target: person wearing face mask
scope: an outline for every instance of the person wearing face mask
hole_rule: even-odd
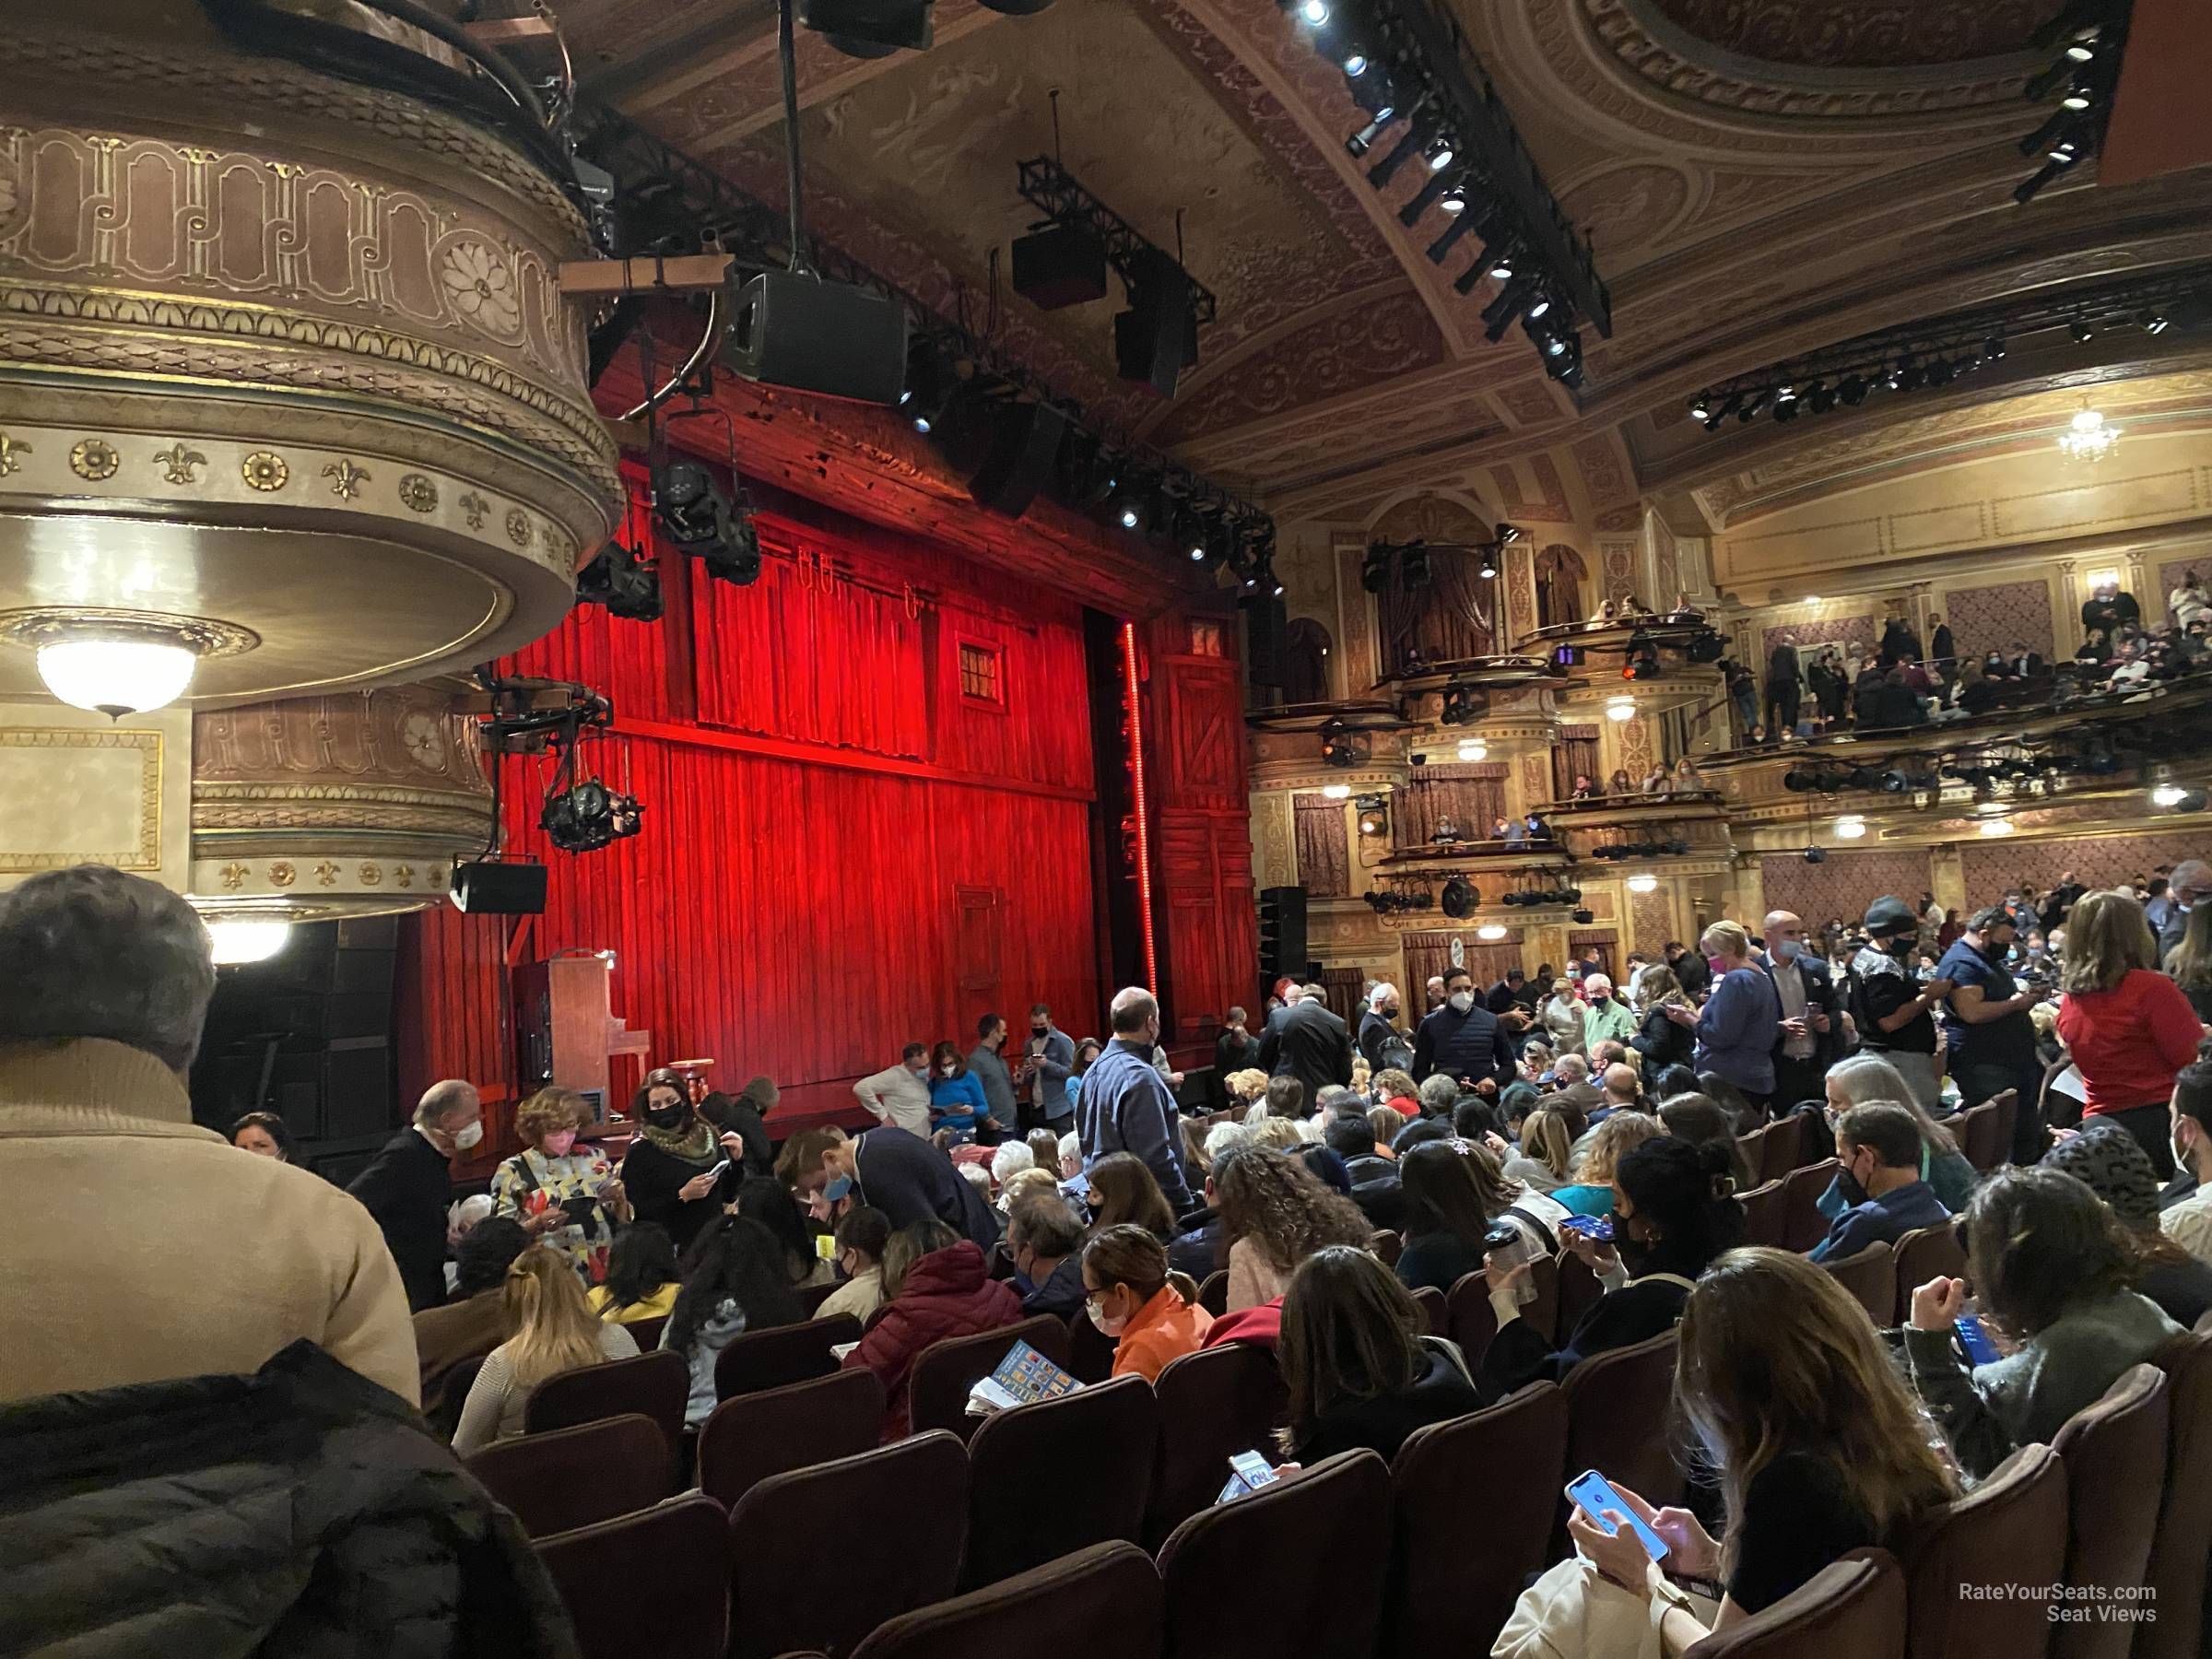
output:
[[[721,1146],[713,1125],[696,1115],[682,1077],[664,1068],[649,1073],[632,1102],[631,1115],[639,1127],[621,1165],[621,1182],[637,1218],[663,1226],[681,1255],[702,1228],[719,1214],[723,1198],[734,1195],[740,1174]]]
[[[1029,1126],[1021,1122],[1015,1077],[1002,1056],[1008,1040],[1008,1028],[1003,1017],[988,1013],[978,1021],[978,1041],[966,1059],[967,1071],[980,1080],[987,1105],[986,1121],[978,1120],[979,1139],[993,1141]]]
[[[1775,1079],[1772,1097],[1778,1111],[1785,1112],[1800,1101],[1822,1098],[1822,1080],[1836,1053],[1836,992],[1825,963],[1806,947],[1803,919],[1792,912],[1778,911],[1767,914],[1762,926],[1768,958],[1766,971],[1782,1006],[1772,1053]]]
[[[1191,1188],[1181,1160],[1179,1116],[1173,1097],[1149,1058],[1161,1028],[1158,1001],[1143,987],[1127,987],[1117,993],[1110,1007],[1112,1041],[1087,1071],[1077,1103],[1077,1128],[1087,1169],[1112,1151],[1128,1151],[1147,1165],[1178,1217],[1194,1207]],[[1349,1076],[1348,1039],[1344,1079]]]
[[[879,1211],[864,1206],[849,1208],[835,1226],[836,1265],[846,1280],[817,1308],[813,1317],[818,1320],[849,1313],[865,1324],[884,1301],[881,1263],[892,1230],[888,1218]]]
[[[1947,1004],[1951,1071],[1958,1080],[1962,1105],[1977,1104],[2006,1089],[2018,1090],[2018,1103],[2012,1161],[2033,1163],[2048,1144],[2039,1101],[2043,1066],[2037,1051],[2035,1025],[2028,1010],[2041,998],[2035,990],[2020,988],[2008,969],[2018,931],[2013,916],[1993,905],[1973,914],[1965,932],[1944,952],[1936,975],[1955,986]]]
[[[1813,1261],[1843,1260],[1876,1242],[1895,1243],[1910,1231],[1947,1222],[1952,1214],[1921,1175],[1923,1143],[1918,1123],[1901,1103],[1877,1101],[1853,1107],[1841,1114],[1836,1129],[1839,1185],[1847,1206],[1823,1241],[1809,1253]]]
[[[1384,982],[1374,986],[1369,994],[1367,1009],[1360,1021],[1358,1038],[1358,1050],[1367,1060],[1372,1073],[1378,1074],[1392,1068],[1406,1069],[1410,1064],[1411,1049],[1399,1024],[1402,1008],[1401,999],[1395,987]]]
[[[1083,1309],[1086,1301],[1081,1256],[1086,1227],[1064,1199],[1049,1191],[1018,1200],[1010,1212],[1004,1249],[1015,1270],[1014,1287],[1021,1296],[1023,1317],[1049,1314],[1070,1319]]]
[[[1515,1057],[1510,1037],[1496,1017],[1477,1002],[1471,974],[1465,968],[1454,966],[1445,973],[1446,1005],[1425,1018],[1417,1032],[1411,1074],[1418,1082],[1438,1072],[1457,1079],[1465,1086],[1489,1096],[1515,1078]]]
[[[2171,901],[2158,933],[2158,959],[2161,961],[2183,943],[2190,913],[2197,903],[2212,896],[2212,865],[2193,858],[2177,865],[2169,877],[2169,895]]]
[[[602,1147],[577,1144],[578,1131],[594,1120],[591,1103],[574,1091],[548,1086],[518,1108],[514,1124],[525,1148],[500,1163],[490,1182],[495,1214],[518,1220],[534,1241],[561,1253],[592,1284],[604,1281],[616,1224],[629,1222],[631,1209]]]
[[[1529,1261],[1503,1267],[1493,1253],[1485,1263],[1497,1330],[1476,1380],[1488,1406],[1536,1380],[1560,1381],[1582,1359],[1654,1337],[1677,1324],[1694,1283],[1714,1259],[1741,1241],[1743,1209],[1733,1194],[1730,1147],[1716,1141],[1699,1144],[1665,1135],[1641,1142],[1621,1156],[1612,1179],[1612,1243],[1599,1242],[1565,1228],[1559,1236],[1595,1273],[1604,1289],[1557,1350],[1522,1318],[1517,1289],[1532,1270]]]
[[[1939,1109],[1940,1085],[1935,1061],[1938,1042],[1932,1011],[1950,994],[1954,985],[1939,974],[1924,984],[1915,978],[1913,961],[1917,949],[1919,921],[1909,903],[1888,895],[1877,900],[1865,913],[1864,924],[1869,943],[1852,959],[1853,1016],[1865,1051],[1879,1054],[1895,1067],[1924,1112]]]
[[[1041,1002],[1031,1007],[1021,1084],[1020,1125],[1024,1132],[1049,1127],[1055,1135],[1072,1125],[1073,1112],[1066,1097],[1066,1086],[1073,1071],[1076,1047],[1072,1039],[1054,1026],[1049,1006]]]
[[[926,1139],[932,1131],[929,1047],[918,1041],[906,1044],[900,1064],[858,1080],[853,1089],[864,1107],[880,1122]]]
[[[952,1131],[957,1141],[969,1140],[990,1113],[984,1084],[950,1041],[940,1041],[930,1053],[931,1124],[934,1129]]]
[[[2171,1239],[2201,1261],[2212,1263],[2212,1064],[2198,1062],[2179,1070],[2170,1102],[2169,1142],[2178,1172],[2159,1195],[2159,1228]]]
[[[481,1100],[476,1087],[463,1080],[445,1080],[433,1085],[420,1099],[411,1125],[392,1138],[346,1189],[367,1208],[383,1234],[407,1292],[410,1312],[439,1306],[445,1298],[444,1260],[452,1158],[474,1148],[483,1141]]]
[[[1668,1005],[1665,1017],[1697,1034],[1693,1063],[1699,1074],[1714,1073],[1752,1104],[1763,1107],[1772,1097],[1775,1084],[1773,1052],[1782,1017],[1779,996],[1763,968],[1753,959],[1749,937],[1741,924],[1724,920],[1712,924],[1700,937],[1700,947],[1712,959],[1718,979],[1701,1011]]]
[[[1586,973],[1583,982],[1586,1001],[1582,1010],[1583,1027],[1582,1051],[1586,1054],[1594,1054],[1599,1042],[1613,1041],[1626,1044],[1636,1035],[1636,1018],[1625,1001],[1616,995],[1610,977],[1602,972]]]
[[[1150,1232],[1135,1225],[1102,1228],[1084,1247],[1080,1265],[1086,1312],[1100,1334],[1116,1340],[1112,1376],[1140,1375],[1154,1383],[1168,1362],[1200,1349],[1212,1324],[1212,1316],[1195,1302],[1195,1288],[1170,1270],[1165,1249]]]

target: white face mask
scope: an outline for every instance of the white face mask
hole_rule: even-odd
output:
[[[481,1120],[471,1122],[453,1136],[456,1151],[465,1151],[472,1149],[481,1143],[484,1134]]]
[[[1096,1301],[1086,1303],[1086,1313],[1096,1328],[1104,1335],[1117,1339],[1124,1331],[1128,1323],[1127,1318],[1102,1314]]]
[[[1453,994],[1449,999],[1450,1007],[1463,1014],[1471,1010],[1474,999],[1470,992],[1464,991]]]

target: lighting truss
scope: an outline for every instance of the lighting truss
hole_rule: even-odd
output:
[[[1129,286],[1141,282],[1147,265],[1154,260],[1167,260],[1181,269],[1180,255],[1169,256],[1094,195],[1055,159],[1042,156],[1018,162],[1018,194],[1054,225],[1080,227],[1099,243],[1113,271]],[[1203,325],[1217,320],[1217,297],[1184,270],[1194,319]]]

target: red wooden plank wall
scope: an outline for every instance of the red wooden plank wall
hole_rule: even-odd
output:
[[[615,695],[618,732],[584,746],[584,765],[645,805],[641,835],[580,857],[549,849],[535,825],[547,763],[505,761],[505,817],[513,847],[542,856],[551,869],[546,914],[518,922],[436,909],[410,919],[402,947],[398,1033],[405,1099],[441,1076],[468,1077],[502,1097],[514,1081],[500,964],[510,926],[522,928],[512,959],[536,959],[566,947],[615,951],[615,1013],[653,1033],[652,1061],[711,1054],[724,1088],[765,1072],[796,1110],[851,1108],[850,1081],[895,1062],[903,1042],[951,1037],[967,1046],[985,1008],[1019,1019],[1041,998],[1078,1035],[1102,1026],[1088,816],[1094,791],[1080,608],[877,532],[762,518],[767,570],[748,589],[693,578],[657,625],[621,621],[588,607],[508,665],[514,672],[577,679]],[[957,650],[962,639],[997,649],[1003,707],[962,699]],[[497,1112],[486,1156],[507,1140]]]

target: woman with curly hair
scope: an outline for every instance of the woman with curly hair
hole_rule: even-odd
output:
[[[1367,1248],[1373,1231],[1363,1213],[1349,1199],[1333,1193],[1294,1159],[1269,1148],[1248,1145],[1225,1154],[1212,1176],[1225,1230],[1230,1240],[1227,1310],[1232,1312],[1274,1300],[1281,1295],[1298,1266],[1315,1252],[1333,1243]]]
[[[1233,1107],[1247,1107],[1263,1100],[1265,1096],[1269,1074],[1264,1070],[1254,1067],[1230,1073],[1224,1082]]]
[[[495,1214],[516,1219],[535,1241],[559,1253],[591,1283],[604,1280],[616,1224],[631,1219],[629,1202],[602,1146],[577,1144],[578,1131],[595,1120],[591,1103],[575,1091],[550,1086],[536,1091],[517,1109],[514,1123],[525,1148],[500,1164],[489,1185]]]

